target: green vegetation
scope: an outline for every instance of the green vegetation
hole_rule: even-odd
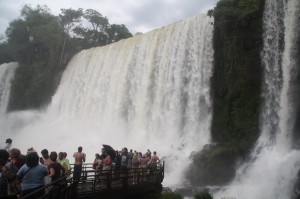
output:
[[[179,194],[172,192],[168,192],[163,194],[162,195],[159,199],[182,199],[183,197]]]
[[[190,170],[189,177],[194,184],[205,185],[221,185],[227,183],[235,174],[235,167],[238,160],[246,158],[251,148],[258,137],[259,129],[259,114],[262,72],[262,67],[260,61],[260,54],[262,47],[262,19],[264,0],[220,0],[213,12],[215,18],[214,27],[214,69],[211,83],[213,102],[213,115],[211,129],[212,135],[212,139],[215,144],[210,146],[205,150],[194,156],[194,163]]]
[[[21,11],[21,17],[11,22],[6,31],[7,41],[2,36],[0,39],[0,64],[15,61],[20,64],[16,71],[15,77],[12,83],[11,94],[8,110],[19,110],[37,108],[41,108],[50,101],[59,83],[61,75],[71,57],[80,50],[98,46],[102,46],[126,38],[133,36],[124,25],[112,24],[110,25],[108,19],[95,10],[90,9],[86,10],[80,9],[76,10],[70,9],[62,9],[59,16],[52,15],[46,6],[38,6],[35,8],[25,5]]]
[[[195,195],[195,199],[213,199],[212,195],[207,192],[201,192]]]

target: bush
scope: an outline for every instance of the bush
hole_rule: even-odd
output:
[[[171,192],[172,193],[165,193],[158,199],[182,199],[182,196],[179,194]]]
[[[213,197],[211,196],[212,195],[207,192],[201,192],[199,193],[196,195],[195,194],[195,199],[213,199]]]

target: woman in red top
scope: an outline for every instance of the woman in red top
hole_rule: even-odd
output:
[[[52,177],[52,179],[51,181],[53,182],[57,180],[65,174],[65,169],[60,163],[56,162],[57,158],[57,153],[53,151],[53,152],[50,153],[50,158],[52,162],[51,161],[50,165],[48,165],[49,172],[50,174],[48,175]]]

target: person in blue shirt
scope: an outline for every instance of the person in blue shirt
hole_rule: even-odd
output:
[[[26,155],[26,164],[23,165],[18,172],[17,175],[19,179],[22,179],[21,187],[22,191],[21,193],[21,197],[33,192],[43,187],[44,185],[44,177],[48,175],[48,171],[46,167],[43,165],[39,164],[39,157],[37,153],[35,152],[31,152]],[[44,192],[42,189],[41,191],[36,193],[35,196],[39,197],[43,196]]]

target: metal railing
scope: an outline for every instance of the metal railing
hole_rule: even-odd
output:
[[[74,183],[72,176],[64,176],[57,180],[27,195],[19,198],[24,199],[57,199],[82,198],[86,195],[96,194],[110,190],[122,190],[139,186],[147,186],[149,185],[160,186],[164,178],[164,162],[161,164],[157,164],[156,166],[147,168],[131,168],[124,170],[102,170],[102,171],[93,169],[92,163],[87,163],[83,164],[81,177],[80,181]]]
[[[74,198],[73,196],[72,198],[72,193],[73,187],[72,178],[68,179],[67,180],[68,177],[67,176],[63,176],[55,181],[40,188],[24,196],[20,197],[20,199],[45,199],[43,198],[52,199],[63,199]]]

